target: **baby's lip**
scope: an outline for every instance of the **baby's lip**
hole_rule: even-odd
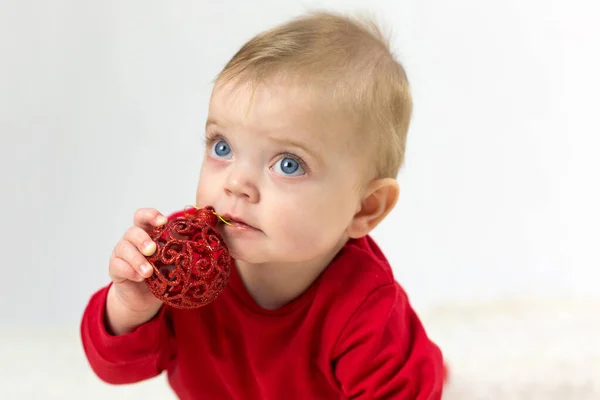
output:
[[[222,214],[221,216],[227,223],[246,226],[250,228],[258,230],[259,229],[251,225],[245,221],[241,218],[230,214]]]

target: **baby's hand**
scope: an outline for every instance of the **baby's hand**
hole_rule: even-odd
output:
[[[113,283],[109,291],[107,301],[107,316],[109,328],[118,335],[132,330],[136,327],[152,318],[160,309],[162,302],[151,293],[143,279],[153,275],[153,269],[145,257],[153,255],[156,250],[156,244],[150,237],[148,232],[157,226],[164,225],[168,219],[155,209],[145,208],[137,210],[134,216],[134,225],[127,230],[123,237],[116,245],[109,260],[109,275]]]

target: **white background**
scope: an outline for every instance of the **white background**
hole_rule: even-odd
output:
[[[455,305],[526,299],[600,298],[597,288],[600,275],[600,124],[598,120],[600,55],[597,1],[520,0],[490,1],[473,0],[271,1],[115,1],[32,1],[0,0],[0,204],[4,229],[0,231],[3,283],[0,299],[0,332],[27,332],[69,328],[74,334],[90,294],[108,282],[107,263],[111,251],[138,207],[154,207],[168,213],[193,203],[202,150],[202,136],[211,82],[229,58],[251,36],[317,5],[334,11],[369,11],[390,31],[394,50],[406,68],[413,90],[416,110],[410,131],[405,167],[399,176],[402,192],[398,207],[374,233],[419,312]]]

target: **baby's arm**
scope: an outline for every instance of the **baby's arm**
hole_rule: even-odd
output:
[[[409,304],[404,292],[394,283],[377,288],[363,303],[351,318],[338,340],[334,353],[334,372],[341,385],[344,395],[348,398],[357,399],[420,400],[441,400],[444,377],[444,367],[441,351],[427,336],[419,319]]]
[[[81,339],[88,360],[95,373],[104,381],[115,384],[136,382],[156,376],[165,368],[168,356],[168,335],[167,320],[163,303],[152,294],[144,280],[153,273],[146,257],[152,255],[156,250],[156,243],[152,241],[148,233],[152,229],[165,223],[168,219],[155,209],[143,208],[136,211],[134,215],[134,223],[117,243],[109,260],[109,275],[112,281],[110,285],[94,294],[86,307],[81,325]]]
[[[169,332],[164,306],[155,317],[134,329],[129,333],[118,335],[113,335],[106,321],[106,304],[108,292],[111,284],[94,294],[86,307],[81,324],[81,335],[83,347],[88,360],[93,370],[99,378],[108,383],[115,384],[135,383],[159,375],[166,367],[169,356]]]

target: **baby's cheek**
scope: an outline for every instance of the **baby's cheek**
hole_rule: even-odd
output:
[[[199,207],[203,207],[204,205],[208,205],[209,203],[206,198],[206,193],[200,190],[199,189],[196,193],[196,206]]]
[[[281,246],[281,249],[290,254],[295,254],[301,258],[312,258],[327,250],[331,246],[335,245],[338,239],[327,222],[321,215],[317,214],[310,215],[296,211],[292,217],[284,218],[277,218],[273,222],[277,224]]]
[[[218,207],[218,204],[214,204],[215,202],[215,195],[217,188],[213,185],[206,179],[200,181],[197,187],[196,194],[196,206],[203,207],[207,205],[210,205],[214,207]]]

